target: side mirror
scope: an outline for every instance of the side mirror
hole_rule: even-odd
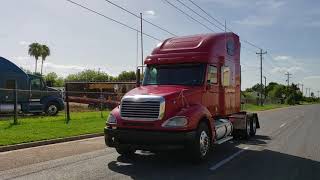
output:
[[[53,86],[53,82],[51,81],[46,81],[46,86],[51,87]]]
[[[136,87],[140,87],[141,83],[140,85],[140,69],[138,68],[136,72]]]

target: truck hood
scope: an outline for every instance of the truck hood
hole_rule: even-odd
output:
[[[165,99],[171,99],[171,97],[174,97],[183,90],[186,90],[191,88],[187,86],[169,85],[160,85],[162,86],[156,85],[147,85],[149,86],[144,86],[138,87],[130,91],[126,94],[126,96],[143,95],[155,95],[165,97]]]

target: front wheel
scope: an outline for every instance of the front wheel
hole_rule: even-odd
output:
[[[50,102],[50,104],[49,102],[45,110],[46,114],[50,116],[54,116],[58,114],[59,111],[58,104],[54,102]]]
[[[198,128],[196,134],[196,136],[193,142],[192,141],[190,145],[188,148],[189,155],[191,155],[192,161],[196,162],[200,162],[208,158],[211,146],[211,137],[209,129],[206,123],[201,123]]]

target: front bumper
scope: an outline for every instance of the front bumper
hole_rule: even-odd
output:
[[[147,130],[125,129],[113,129],[106,127],[104,130],[105,138],[105,142],[107,146],[112,147],[117,147],[120,145],[129,145],[134,146],[136,149],[147,150],[174,149],[184,147],[194,140],[196,136],[196,131],[178,132],[171,132],[155,131]]]

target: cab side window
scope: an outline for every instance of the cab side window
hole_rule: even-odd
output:
[[[31,89],[34,90],[41,90],[42,86],[42,83],[40,79],[36,78],[32,79],[31,80]]]
[[[228,67],[222,67],[221,70],[222,75],[221,77],[221,81],[223,86],[229,86],[230,84],[230,68]]]
[[[208,84],[213,84],[217,83],[217,68],[215,66],[211,65],[210,64],[208,71],[208,81],[207,79]]]

